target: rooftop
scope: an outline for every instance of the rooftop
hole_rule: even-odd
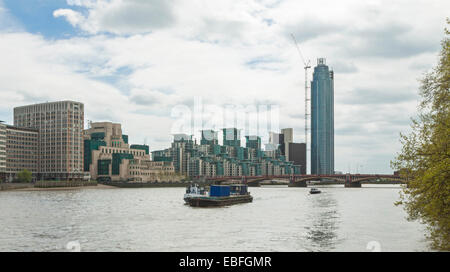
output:
[[[20,108],[33,106],[40,105],[49,104],[66,103],[75,103],[79,104],[84,105],[83,103],[75,101],[69,100],[65,100],[61,101],[57,101],[49,102],[38,103],[26,105],[15,107],[13,108]]]

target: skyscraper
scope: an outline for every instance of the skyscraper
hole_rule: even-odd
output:
[[[44,103],[18,107],[14,108],[14,125],[19,128],[29,128],[39,130],[39,159],[38,168],[41,179],[53,179],[60,180],[83,179],[83,139],[84,117],[84,104],[73,101],[61,101],[59,102]]]
[[[326,63],[324,58],[318,58],[317,65],[314,69],[313,80],[311,83],[311,174],[334,174],[334,76],[333,71],[330,71]]]
[[[289,143],[293,143],[293,129],[291,128],[283,128],[285,129],[281,129],[280,140],[280,150],[282,155],[284,155],[288,161],[290,156],[289,151]]]

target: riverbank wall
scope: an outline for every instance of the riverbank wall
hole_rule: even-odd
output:
[[[33,184],[27,183],[0,183],[0,191],[16,190],[23,189],[33,188],[34,186]]]
[[[0,191],[21,190],[43,189],[60,188],[62,189],[67,188],[93,187],[97,186],[97,181],[77,181],[38,181],[34,183],[0,183]]]
[[[37,181],[34,185],[35,188],[49,188],[68,187],[78,187],[93,186],[97,186],[97,181],[86,181],[72,180],[69,180],[65,181]]]

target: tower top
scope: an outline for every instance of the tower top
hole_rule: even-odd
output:
[[[324,58],[318,58],[317,60],[317,64],[320,65],[326,65],[326,59]]]

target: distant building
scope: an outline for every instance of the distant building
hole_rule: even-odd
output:
[[[240,131],[236,128],[224,128],[223,131],[223,145],[226,146],[240,147],[241,146],[240,139]]]
[[[318,65],[314,68],[313,79],[311,83],[311,174],[334,174],[334,76],[333,71],[330,71],[323,58],[319,58],[317,64]]]
[[[300,166],[300,174],[306,174],[306,144],[304,143],[288,143],[288,155],[289,153],[288,161],[292,161],[294,165],[299,166]]]
[[[299,167],[299,174],[306,174],[306,145],[303,143],[294,143],[293,128],[285,128],[281,129],[281,133],[271,132],[269,134],[269,144],[265,144],[265,150],[264,152],[267,157],[276,158],[284,157],[286,161],[293,162],[294,165]]]
[[[286,157],[287,159],[289,156],[289,152],[288,143],[292,143],[293,141],[293,129],[291,128],[283,128],[285,129],[281,129],[281,133],[271,132],[269,134],[269,145],[270,146],[266,145],[266,151],[272,151],[273,147],[273,146],[277,149],[279,150],[280,154]]]
[[[192,135],[182,134],[174,134],[174,140],[172,144],[172,148],[170,152],[174,166],[176,172],[185,175],[189,175],[189,171],[188,164],[190,159],[194,144],[192,137]]]
[[[23,106],[14,108],[14,126],[21,128],[27,128],[39,130],[39,152],[38,171],[41,179],[66,180],[83,179],[83,142],[84,114],[84,106],[82,103],[73,101],[60,101]]]
[[[258,136],[245,136],[246,138],[246,146],[247,148],[251,148],[255,149],[259,151],[261,150],[261,138]]]
[[[0,182],[6,180],[6,124],[3,123],[3,121],[0,121]]]
[[[279,137],[280,143],[279,149],[280,149],[281,154],[287,158],[289,158],[289,143],[293,143],[293,129],[291,128],[283,128],[285,129],[281,129],[281,133]]]
[[[39,176],[38,166],[39,146],[39,131],[35,129],[20,128],[12,126],[7,126],[6,129],[6,174],[9,181],[17,180],[17,174],[25,169],[31,172],[33,180],[36,180]]]
[[[284,156],[281,156],[278,149],[271,151],[261,151],[261,138],[257,136],[246,136],[246,147],[240,146],[240,141],[239,130],[235,128],[224,129],[224,145],[219,145],[206,139],[202,139],[199,146],[193,141],[191,136],[187,135],[182,136],[174,135],[174,140],[170,148],[151,152],[154,160],[163,161],[174,161],[175,172],[188,176],[201,176],[205,177],[218,176],[249,176],[297,174],[300,172],[300,168],[291,162],[287,161]],[[205,135],[216,135],[216,132],[210,131],[206,133],[202,132],[202,138]]]
[[[269,145],[274,146],[277,148],[280,147],[278,146],[284,142],[283,135],[279,133],[273,132],[269,132]]]
[[[217,145],[218,143],[218,134],[216,131],[212,130],[202,130],[201,133],[201,139],[200,144],[203,145]]]
[[[20,128],[5,124],[0,123],[0,180],[11,182],[17,180],[17,174],[25,169],[32,173],[32,179],[35,180],[39,177],[38,168],[38,152],[39,134],[38,130],[34,129]]]
[[[149,155],[150,149],[149,151],[149,146],[147,145],[133,144],[129,146],[131,147],[129,148],[134,149],[141,150],[145,151],[145,154],[148,155]]]
[[[91,178],[99,180],[110,181],[118,181],[139,182],[160,181],[166,178],[173,178],[175,170],[171,161],[150,161],[149,147],[146,145],[128,145],[128,135],[122,134],[122,129],[120,124],[108,122],[98,122],[96,123],[91,123],[91,128],[84,131],[84,148],[85,152],[84,161],[84,171],[89,173]]]

